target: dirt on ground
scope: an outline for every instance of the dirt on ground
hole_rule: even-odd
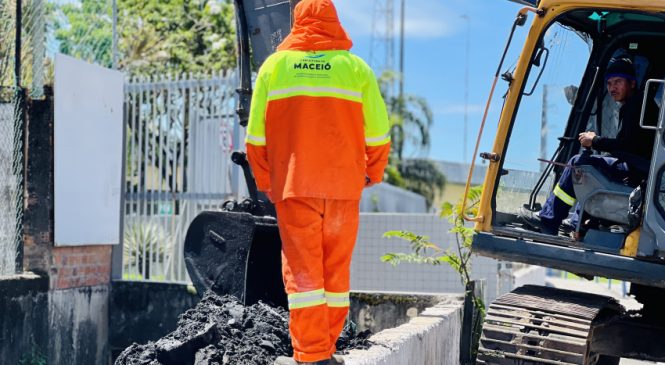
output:
[[[219,365],[225,364],[262,365],[271,365],[278,356],[291,356],[292,350],[288,329],[288,312],[281,308],[271,306],[261,302],[245,307],[232,296],[220,296],[209,291],[197,305],[180,316],[177,329],[159,340],[142,345],[136,343],[124,350],[116,360],[115,365]],[[337,343],[338,352],[345,353],[350,349],[362,349],[367,348],[372,344],[368,341],[369,331],[356,333],[352,325],[347,325]]]

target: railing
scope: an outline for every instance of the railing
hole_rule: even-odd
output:
[[[230,152],[239,146],[242,136],[235,117],[237,76],[232,72],[200,77],[190,76],[173,78],[132,79],[125,86],[126,168],[123,237],[123,279],[177,282],[189,282],[182,255],[185,235],[189,223],[201,211],[219,209],[223,202],[239,191],[238,170],[230,161]]]

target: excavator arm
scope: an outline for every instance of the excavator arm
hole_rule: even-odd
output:
[[[257,189],[254,178],[244,152],[237,151],[232,154],[232,161],[242,168],[250,196],[240,202],[231,199],[224,203],[221,211],[208,211],[200,213],[189,226],[184,245],[184,255],[188,274],[201,297],[207,289],[222,295],[231,294],[248,306],[260,300],[286,307],[286,297],[281,276],[281,245],[274,207]],[[240,126],[247,126],[252,94],[252,75],[290,32],[292,9],[299,0],[234,0],[237,26],[237,37],[239,86],[237,90],[239,97],[237,113]]]

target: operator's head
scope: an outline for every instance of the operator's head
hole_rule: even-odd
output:
[[[624,102],[633,95],[636,85],[635,71],[631,62],[627,59],[616,59],[608,66],[605,78],[607,86],[608,92],[615,101],[620,102]]]

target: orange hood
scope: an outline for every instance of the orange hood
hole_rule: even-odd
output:
[[[290,33],[278,47],[277,50],[323,51],[324,50],[349,50],[353,44],[347,33],[342,27],[335,8],[331,0],[302,0],[296,6],[294,12],[294,24]]]

